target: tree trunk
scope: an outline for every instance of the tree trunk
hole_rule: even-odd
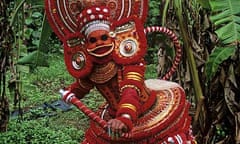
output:
[[[7,13],[7,5],[5,1],[6,0],[1,0],[0,3],[0,46],[0,132],[3,132],[7,130],[7,126],[9,118],[10,113],[9,112],[9,107],[6,95],[6,72],[10,64],[9,63],[10,54],[11,48],[11,44],[13,39],[12,34],[8,20]]]

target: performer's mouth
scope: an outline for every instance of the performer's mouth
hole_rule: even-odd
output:
[[[89,54],[94,56],[97,57],[103,57],[108,55],[113,51],[114,47],[114,45],[113,44],[110,44],[106,45],[102,45],[90,50],[89,49],[87,50]]]

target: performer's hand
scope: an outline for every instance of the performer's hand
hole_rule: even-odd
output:
[[[116,119],[112,119],[108,121],[108,132],[109,136],[113,138],[117,138],[120,137],[123,132],[127,132],[127,126],[120,120]]]

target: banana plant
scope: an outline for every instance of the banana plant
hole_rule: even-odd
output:
[[[239,92],[240,65],[239,45],[240,39],[240,4],[239,0],[210,0],[206,1],[202,0],[195,0],[201,5],[204,12],[199,16],[210,18],[211,23],[208,29],[202,31],[205,33],[209,33],[209,29],[213,30],[217,36],[217,42],[211,47],[204,47],[204,54],[207,54],[205,63],[203,68],[197,70],[204,70],[199,76],[201,84],[201,88],[204,93],[204,100],[200,108],[201,108],[200,114],[205,115],[204,120],[199,117],[195,117],[198,122],[199,129],[194,132],[199,134],[197,136],[200,143],[240,143],[240,109],[237,101]],[[195,92],[197,96],[197,92],[195,88]],[[200,111],[196,110],[196,114]],[[205,44],[201,43],[202,47]],[[188,37],[192,41],[194,40]],[[195,81],[193,85],[196,85]],[[189,56],[187,56],[188,60]]]
[[[212,14],[210,18],[216,27],[216,32],[220,41],[219,47],[218,45],[211,54],[206,64],[206,73],[207,79],[208,81],[212,79],[218,69],[219,65],[225,60],[234,55],[236,51],[240,41],[240,11],[239,6],[240,8],[240,4],[239,0],[211,0],[209,1],[211,8]]]
[[[52,32],[50,27],[47,22],[45,14],[41,14],[43,13],[44,4],[43,1],[23,0],[19,0],[14,3],[16,5],[15,6],[12,11],[11,24],[12,27],[15,27],[15,34],[16,40],[15,47],[18,47],[18,53],[17,64],[22,65],[29,65],[30,67],[35,66],[48,66],[48,63],[46,59],[47,53],[49,49],[49,48],[46,44]],[[39,12],[40,9],[42,12]],[[26,15],[27,12],[27,17]]]

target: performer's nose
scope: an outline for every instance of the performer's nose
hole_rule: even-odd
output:
[[[97,46],[104,44],[104,43],[101,39],[97,39],[96,43],[96,47]]]

